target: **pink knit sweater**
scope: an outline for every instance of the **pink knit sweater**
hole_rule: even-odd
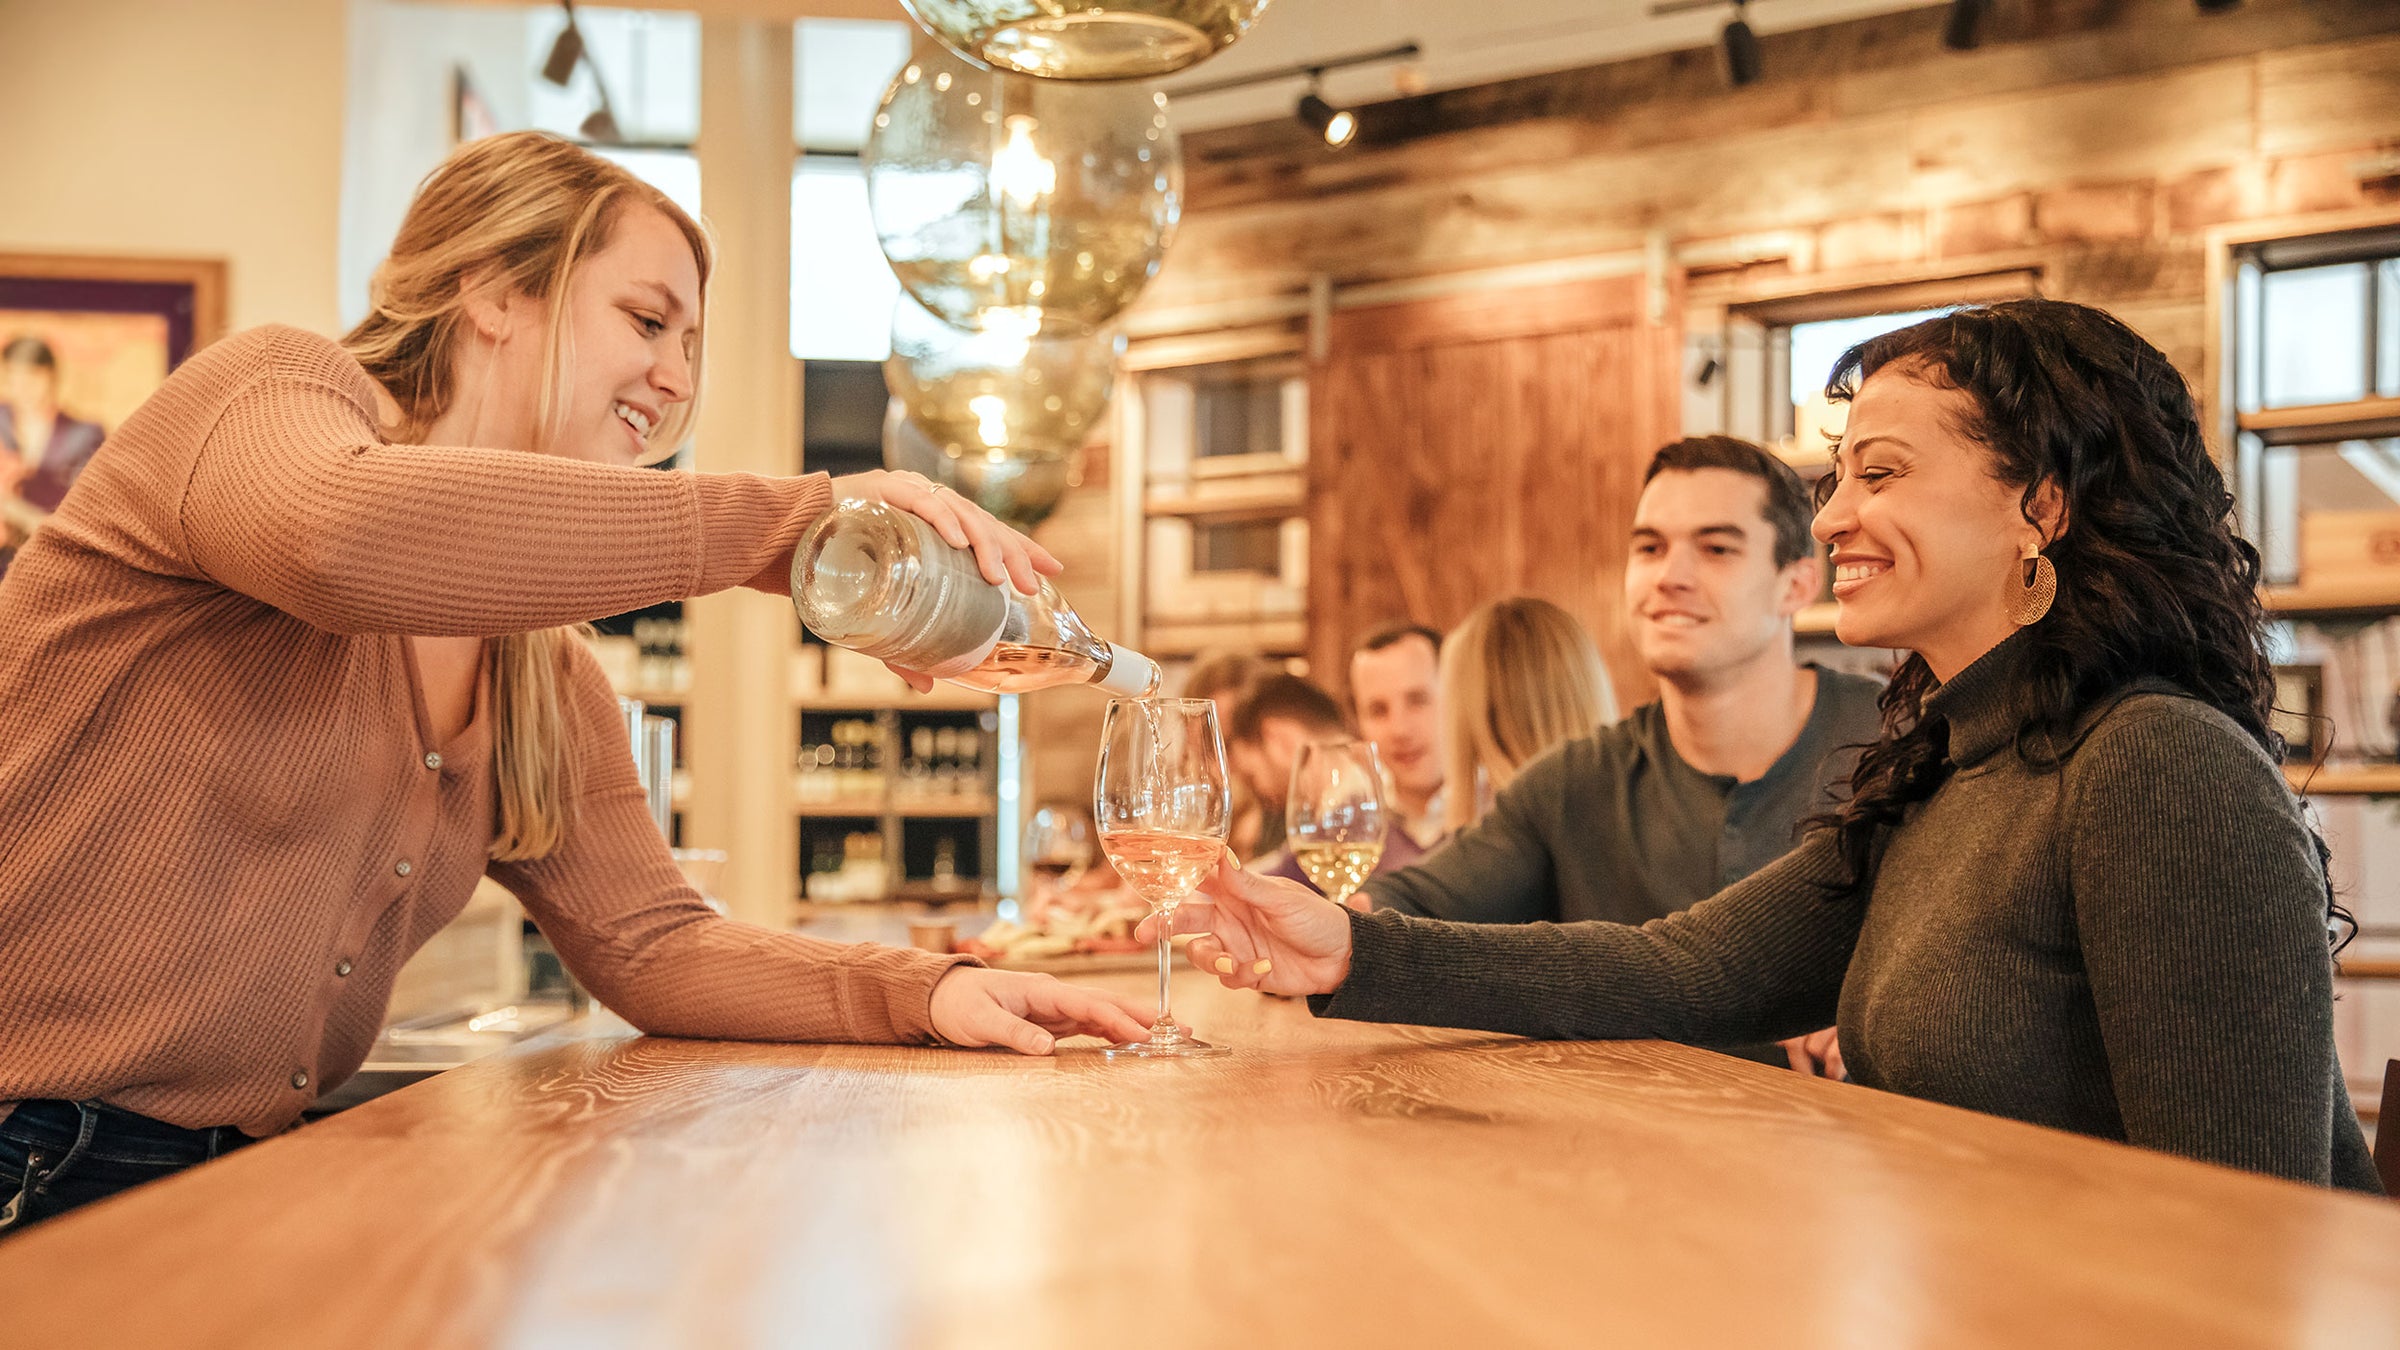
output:
[[[106,443],[57,514],[0,581],[0,1101],[97,1098],[180,1125],[273,1133],[364,1061],[400,965],[463,907],[486,870],[521,899],[571,969],[610,1007],[651,1033],[767,1040],[928,1041],[930,988],[953,961],[903,949],[825,942],[718,918],[681,878],[644,806],[612,693],[590,653],[569,643],[562,679],[578,788],[563,846],[538,863],[489,864],[496,814],[487,696],[460,737],[433,745],[408,635],[500,635],[594,618],[731,587],[785,565],[801,529],[829,505],[829,481],[614,468],[519,452],[386,444],[377,432],[371,380],[334,342],[272,326],[226,339],[191,359]]]

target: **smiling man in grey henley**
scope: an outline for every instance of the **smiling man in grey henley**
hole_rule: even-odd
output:
[[[1494,923],[1606,921],[1636,924],[1690,907],[1790,850],[1803,820],[1832,806],[1860,748],[1879,735],[1878,682],[1796,661],[1793,616],[1821,593],[1823,564],[1809,530],[1813,510],[1797,473],[1762,448],[1732,437],[1704,436],[1672,442],[1653,456],[1636,512],[1625,574],[1625,599],[1640,655],[1660,686],[1660,698],[1594,735],[1566,743],[1526,766],[1483,817],[1416,865],[1372,878],[1362,890],[1375,907],[1456,921]],[[1829,1030],[1779,1044],[1717,1047],[1759,1061],[1840,1076],[1839,1053]]]

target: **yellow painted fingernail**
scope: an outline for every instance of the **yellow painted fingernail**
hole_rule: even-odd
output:
[[[1253,964],[1253,973],[1260,975],[1264,975],[1270,972],[1273,968],[1271,960],[1261,959]]]
[[[1229,956],[1220,956],[1214,963],[1214,968],[1221,974],[1231,974],[1234,969],[1234,960]]]

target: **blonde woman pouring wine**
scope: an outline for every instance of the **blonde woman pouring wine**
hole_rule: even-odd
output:
[[[825,942],[721,919],[682,881],[646,811],[608,684],[568,624],[747,583],[782,594],[796,538],[838,496],[878,500],[925,518],[955,547],[972,547],[986,578],[1029,589],[1056,561],[970,504],[910,474],[788,479],[637,469],[671,453],[693,417],[710,256],[700,228],[656,191],[573,144],[527,132],[466,145],[426,180],[375,283],[373,313],[339,344],[290,328],[254,329],[197,354],[118,430],[0,586],[0,949],[0,1233],[280,1131],[363,1060],[401,963],[460,910],[487,871],[519,895],[572,969],[609,1006],[651,1034],[789,1041],[945,1042],[1047,1053],[1057,1035],[1141,1036],[1147,1009],[1129,1000],[898,948]]]

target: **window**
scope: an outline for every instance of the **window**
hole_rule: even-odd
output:
[[[1955,305],[1794,323],[1776,329],[1770,338],[1770,351],[1779,353],[1783,370],[1779,386],[1785,394],[1777,444],[1786,459],[1805,471],[1824,467],[1831,438],[1839,435],[1845,411],[1826,397],[1825,386],[1841,356],[1855,344],[1951,311]]]
[[[2385,229],[2272,241],[2248,246],[2235,252],[2233,358],[2236,423],[2234,470],[2244,530],[2262,551],[2267,584],[2325,590],[2379,587],[2400,599],[2400,370],[2400,230]]]
[[[1270,653],[1295,653],[1303,647],[1308,543],[1305,498],[1307,439],[1307,371],[1295,355],[1279,354],[1149,370],[1138,377],[1138,449],[1146,523],[1143,640],[1155,656],[1175,657],[1216,646],[1247,647]]]
[[[901,290],[881,251],[870,216],[865,182],[855,157],[809,155],[801,157],[792,179],[791,353],[804,361],[882,362],[889,354],[892,314]]]
[[[892,312],[900,291],[876,237],[858,157],[882,93],[908,57],[914,26],[903,22],[804,19],[794,25],[795,83],[794,135],[801,152],[792,181],[791,352],[797,359],[882,362],[889,354]]]
[[[1687,426],[1711,427],[1767,445],[1806,474],[1826,465],[1826,432],[1838,433],[1842,409],[1823,398],[1823,387],[1841,353],[1858,342],[1969,305],[2038,295],[2038,275],[2030,269],[2013,269],[1944,279],[1766,298],[1733,296],[1695,309],[1691,320],[1699,359],[1687,390]]]

